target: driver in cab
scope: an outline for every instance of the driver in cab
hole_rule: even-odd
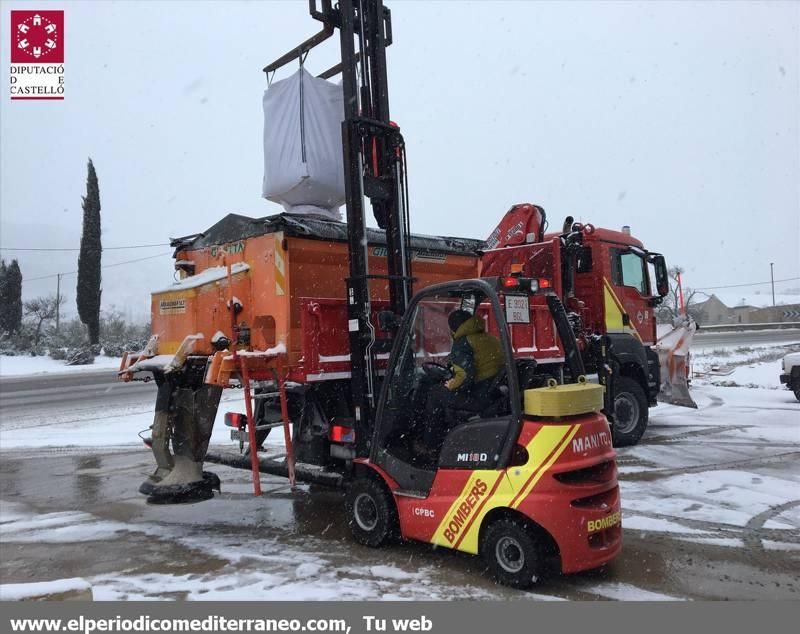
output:
[[[447,433],[453,426],[448,410],[463,410],[478,413],[490,404],[490,389],[492,381],[504,366],[504,357],[500,341],[497,337],[486,332],[484,320],[479,316],[458,308],[448,316],[448,325],[454,342],[448,360],[454,375],[443,384],[432,386],[427,399],[426,416],[426,446],[440,448]]]

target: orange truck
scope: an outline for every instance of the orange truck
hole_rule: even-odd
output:
[[[230,316],[226,306],[229,294],[226,265],[232,265],[232,295],[241,300],[237,322],[247,329],[249,349],[264,351],[279,346],[286,349],[291,380],[305,383],[341,379],[349,370],[349,350],[346,336],[347,322],[344,281],[348,274],[347,225],[323,219],[296,217],[285,214],[258,219],[230,214],[201,234],[173,240],[176,270],[182,279],[152,295],[151,313],[152,331],[158,338],[158,353],[174,356],[188,335],[200,333],[204,336],[194,341],[193,355],[209,355],[228,346],[215,345],[214,333],[230,333]],[[411,242],[416,290],[446,280],[476,277],[481,241],[461,238],[414,236]],[[384,232],[373,230],[368,233],[370,270],[376,275],[386,275],[386,245]],[[369,285],[376,313],[388,301],[388,285],[386,279],[374,279]]]

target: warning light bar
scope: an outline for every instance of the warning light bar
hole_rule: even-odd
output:
[[[224,418],[224,423],[226,426],[233,427],[239,429],[243,429],[246,427],[246,423],[247,419],[245,414],[238,413],[232,412],[226,412]]]
[[[329,441],[337,443],[355,443],[355,432],[353,428],[341,425],[332,424],[329,429]]]
[[[514,290],[527,291],[532,293],[536,293],[540,290],[548,289],[552,288],[550,279],[543,278],[537,279],[520,277],[515,275],[501,277],[498,282],[502,288],[506,290]]]

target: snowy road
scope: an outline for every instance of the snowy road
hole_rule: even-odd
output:
[[[746,346],[769,345],[778,343],[785,344],[800,343],[800,329],[796,328],[722,332],[710,330],[705,330],[701,327],[699,331],[695,333],[692,348],[701,348],[714,346],[718,347],[725,346]]]
[[[3,419],[7,420],[18,414],[32,413],[38,417],[46,410],[57,411],[67,408],[90,409],[94,410],[106,406],[138,405],[143,402],[150,403],[154,400],[156,391],[155,384],[140,382],[129,384],[120,383],[113,370],[106,369],[86,372],[15,377],[0,379],[0,409]]]
[[[699,406],[698,411],[660,405],[651,412],[651,425],[640,446],[619,451],[625,533],[623,555],[604,571],[546,579],[529,594],[498,587],[482,576],[478,559],[415,543],[374,551],[352,544],[343,520],[341,494],[318,489],[290,491],[284,481],[263,475],[264,496],[253,499],[248,473],[212,466],[223,480],[223,493],[210,502],[177,507],[148,507],[135,489],[151,467],[151,457],[142,449],[135,432],[148,427],[153,399],[146,391],[124,404],[104,402],[89,413],[75,403],[62,410],[28,408],[12,417],[0,415],[0,583],[14,583],[81,577],[91,583],[96,599],[171,598],[207,599],[488,598],[570,599],[800,598],[800,405],[787,390],[777,389],[776,358],[783,350],[728,350],[710,352],[707,361],[729,363],[730,374],[695,379],[693,391]],[[213,442],[231,447],[222,424],[216,424]],[[238,394],[231,390],[221,411],[237,407]]]

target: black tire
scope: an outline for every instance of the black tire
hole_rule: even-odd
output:
[[[542,570],[542,554],[534,532],[521,520],[507,518],[496,520],[487,527],[480,543],[480,554],[489,570],[497,581],[501,584],[520,589],[529,588],[539,580]]]
[[[374,478],[367,477],[356,479],[349,488],[346,498],[346,511],[349,525],[355,540],[360,544],[375,548],[397,540],[400,534],[398,514],[394,499],[385,484]]]
[[[643,435],[647,427],[649,418],[649,409],[648,400],[643,388],[636,380],[629,377],[621,376],[614,381],[614,424],[612,434],[614,447],[622,447],[636,445]]]
[[[800,401],[800,382],[796,382],[793,387],[793,391],[795,396],[798,401]]]

